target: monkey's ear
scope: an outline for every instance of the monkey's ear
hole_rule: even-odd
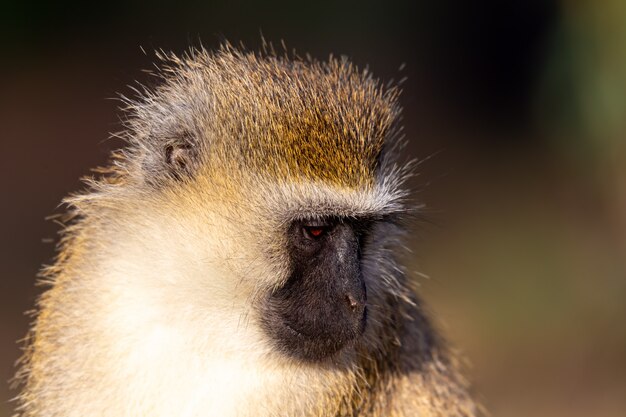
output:
[[[143,148],[142,167],[144,180],[154,186],[162,186],[172,180],[179,181],[192,176],[199,165],[198,161],[199,157],[198,144],[194,141],[192,136],[187,134],[173,134],[160,135],[153,135],[149,147]]]
[[[164,151],[164,159],[168,169],[174,173],[188,170],[194,163],[195,156],[192,144],[186,143],[175,143],[166,145]]]
[[[193,174],[197,166],[198,153],[196,145],[186,138],[183,138],[178,140],[169,142],[165,144],[162,150],[162,161],[165,165],[165,169],[168,175],[176,179],[180,179]]]

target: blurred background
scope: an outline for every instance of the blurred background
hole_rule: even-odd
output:
[[[619,0],[505,0],[376,2],[372,1],[262,2],[145,2],[112,0],[103,2],[27,2],[3,0],[0,4],[0,144],[4,158],[0,164],[0,261],[0,417],[11,416],[9,381],[20,353],[18,340],[26,334],[29,320],[23,313],[32,308],[39,290],[34,285],[40,264],[51,262],[58,227],[45,217],[56,212],[63,196],[83,187],[78,178],[106,162],[108,153],[122,144],[107,135],[119,129],[116,93],[132,94],[133,81],[152,82],[142,69],[151,68],[156,48],[180,52],[201,42],[212,49],[224,38],[257,49],[263,37],[323,60],[331,53],[347,56],[385,80],[408,77],[403,89],[404,120],[412,154],[423,161],[413,185],[429,220],[415,226],[408,262],[420,283],[421,290],[445,333],[469,361],[477,392],[494,416],[511,417],[614,417],[626,415],[626,119],[626,2]]]

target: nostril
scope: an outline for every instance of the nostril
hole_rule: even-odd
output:
[[[348,294],[346,294],[346,297],[345,297],[349,307],[352,311],[354,311],[359,307],[359,303],[352,295]]]

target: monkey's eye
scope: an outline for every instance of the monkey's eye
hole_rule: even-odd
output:
[[[305,236],[310,239],[317,240],[324,236],[330,231],[331,227],[329,226],[303,226],[302,229]]]

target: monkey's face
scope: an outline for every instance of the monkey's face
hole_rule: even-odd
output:
[[[189,65],[176,61],[167,73],[164,85],[140,103],[130,103],[135,115],[129,123],[132,147],[122,171],[133,173],[139,189],[147,194],[154,209],[145,211],[165,214],[165,219],[153,222],[159,230],[172,223],[166,241],[177,241],[166,258],[178,266],[170,275],[185,276],[175,292],[185,305],[201,306],[194,314],[202,317],[206,307],[213,326],[223,324],[224,335],[232,330],[231,322],[254,317],[260,326],[237,326],[237,331],[252,335],[238,346],[262,346],[256,350],[309,361],[338,357],[371,333],[381,321],[379,307],[386,294],[401,297],[405,291],[396,279],[398,268],[392,263],[390,246],[398,244],[390,226],[380,233],[380,218],[404,211],[405,192],[401,186],[410,169],[397,159],[399,141],[397,88],[385,88],[366,72],[361,72],[342,60],[322,63],[226,52],[211,56],[204,53],[190,59]]]
[[[264,303],[263,325],[266,331],[282,352],[300,359],[319,360],[335,353],[360,336],[365,329],[367,316],[367,291],[361,268],[362,248],[365,235],[369,226],[367,222],[331,217],[327,218],[293,221],[288,228],[286,241],[291,267],[290,275],[284,284],[270,293]]]

